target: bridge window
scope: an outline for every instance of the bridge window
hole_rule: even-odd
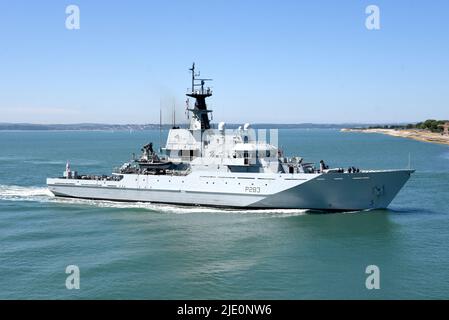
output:
[[[249,164],[249,155],[248,151],[244,151],[243,158],[244,156],[244,164],[247,165]]]

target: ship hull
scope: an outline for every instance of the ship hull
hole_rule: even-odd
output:
[[[49,178],[47,182],[49,189],[55,196],[63,197],[117,201],[163,203],[185,205],[214,206],[236,208],[289,209],[306,209],[330,211],[342,211],[386,208],[394,198],[409,178],[413,170],[386,170],[355,173],[303,174],[280,174],[266,175],[256,178],[243,174],[213,175],[202,173],[191,174],[187,176],[162,176],[140,175],[135,174],[125,175],[122,181],[89,181],[73,179]]]

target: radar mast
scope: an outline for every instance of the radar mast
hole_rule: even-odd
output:
[[[195,73],[195,64],[194,62],[189,70],[191,71],[192,81],[191,88],[188,89],[188,93],[186,95],[189,97],[195,98],[195,103],[193,108],[187,107],[187,110],[192,112],[193,114],[192,120],[190,126],[190,130],[195,130],[199,129],[204,130],[210,129],[210,122],[208,114],[212,112],[212,110],[208,110],[205,99],[212,96],[212,91],[209,87],[205,87],[206,81],[212,81],[212,79],[208,79],[200,78],[200,73]]]

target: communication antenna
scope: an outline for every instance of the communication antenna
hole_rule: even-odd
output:
[[[161,154],[162,150],[162,132],[161,134],[162,130],[162,114],[161,103],[160,101],[160,105],[159,120],[159,151]]]
[[[408,169],[411,169],[411,154],[409,151],[408,158]]]
[[[172,110],[173,114],[172,112],[173,116],[173,129],[176,128],[176,114],[175,101],[173,101],[173,112]]]
[[[188,120],[189,118],[189,98],[187,98],[186,103],[186,114]]]

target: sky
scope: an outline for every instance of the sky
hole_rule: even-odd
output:
[[[449,0],[417,1],[346,0],[272,1],[259,0],[123,1],[0,0],[0,122],[57,123],[159,123],[159,109],[162,104],[164,122],[170,122],[173,105],[179,122],[185,121],[185,93],[190,84],[189,68],[194,60],[202,76],[214,79],[210,84],[215,94],[209,100],[209,108],[214,110],[214,122],[250,123],[381,123],[414,122],[431,118],[449,119]],[[77,5],[80,11],[79,29],[66,29],[66,6]],[[369,4],[379,7],[379,29],[371,30],[366,27],[366,8]]]

